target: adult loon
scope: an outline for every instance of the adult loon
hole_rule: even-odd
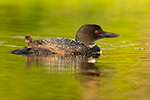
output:
[[[38,49],[43,50],[49,51],[53,54],[66,54],[77,55],[75,54],[84,55],[91,54],[100,53],[100,48],[94,43],[93,42],[99,39],[106,38],[117,37],[120,35],[116,34],[103,31],[101,27],[99,25],[91,24],[87,24],[80,27],[76,34],[76,39],[58,38],[60,37],[46,39],[44,40],[38,40],[32,41],[32,37],[30,35],[26,35],[25,38],[25,39],[28,44],[27,50],[31,50],[33,51],[29,53],[34,53],[34,50],[32,49],[36,49],[36,52],[38,52]]]

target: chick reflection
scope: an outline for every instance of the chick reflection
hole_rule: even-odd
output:
[[[99,75],[99,74],[96,67],[94,65],[95,61],[96,63],[96,58],[100,57],[98,56],[90,57],[78,55],[79,56],[67,55],[59,55],[53,54],[55,55],[44,56],[44,57],[42,56],[40,57],[28,55],[27,57],[27,61],[26,64],[27,68],[29,68],[33,65],[39,66],[43,68],[44,70],[45,68],[45,72],[50,74],[55,73],[55,74],[58,73],[69,73],[90,75]]]

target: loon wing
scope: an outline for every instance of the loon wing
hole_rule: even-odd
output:
[[[38,46],[41,48],[43,48],[51,51],[57,53],[84,53],[89,51],[89,49],[86,45],[86,44],[83,43],[75,40],[74,39],[60,38],[50,38],[48,39],[42,40],[41,45]]]

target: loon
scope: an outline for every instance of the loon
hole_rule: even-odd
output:
[[[32,50],[32,53],[34,53],[34,50],[32,49],[36,49],[36,52],[43,50],[49,51],[53,54],[66,54],[77,55],[75,54],[84,55],[91,54],[100,53],[100,48],[93,42],[99,39],[105,38],[118,37],[119,35],[117,34],[103,31],[101,27],[99,25],[93,24],[87,24],[80,27],[76,34],[76,38],[74,39],[62,38],[58,37],[54,38],[50,38],[43,40],[35,40],[33,41],[31,36],[30,35],[26,35],[25,38],[26,43],[27,41],[27,50]]]

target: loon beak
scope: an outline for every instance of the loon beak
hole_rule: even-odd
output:
[[[104,36],[103,34],[104,38],[109,38],[116,37],[120,36],[120,35],[113,33],[111,33],[103,31]]]

